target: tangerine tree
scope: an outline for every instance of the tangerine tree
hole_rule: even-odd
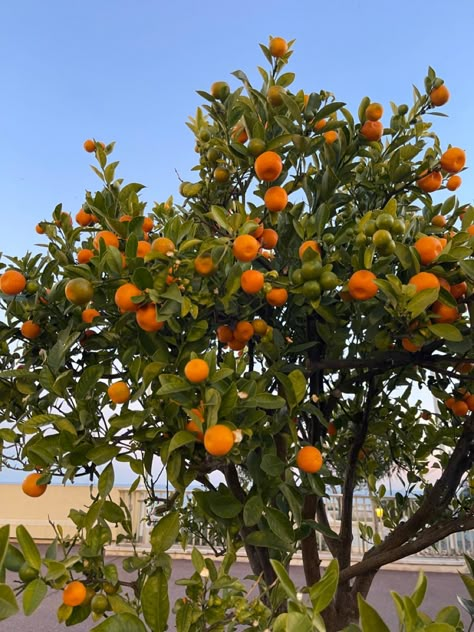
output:
[[[170,198],[148,210],[140,198],[141,184],[123,182],[111,157],[115,145],[86,140],[85,147],[98,161],[93,167],[102,184],[99,192],[87,192],[75,222],[59,207],[37,226],[45,253],[6,258],[0,284],[5,315],[0,331],[0,393],[2,460],[4,466],[38,472],[28,476],[27,494],[39,497],[54,478],[68,485],[83,476],[95,484],[88,509],[70,509],[78,535],[66,539],[57,528],[57,540],[42,559],[26,529],[17,528],[18,547],[8,544],[8,527],[3,527],[0,552],[4,570],[31,569],[18,584],[26,613],[31,613],[50,587],[66,593],[57,615],[70,626],[91,616],[102,621],[94,630],[164,630],[171,615],[167,587],[171,562],[167,549],[204,523],[212,528],[225,556],[220,568],[193,550],[194,575],[184,582],[187,596],[173,605],[177,630],[235,629],[236,622],[250,629],[342,629],[358,618],[358,611],[380,567],[430,546],[449,534],[474,528],[469,482],[473,459],[473,284],[474,208],[452,195],[431,196],[466,166],[463,149],[442,147],[427,117],[450,95],[431,67],[411,106],[391,103],[388,116],[380,104],[364,97],[355,116],[329,92],[300,90],[287,66],[293,45],[278,37],[261,49],[270,67],[260,69],[263,86],[256,89],[242,71],[233,72],[240,88],[218,80],[202,97],[205,103],[188,123],[197,144],[196,180],[181,182],[182,205]],[[151,551],[140,555],[126,504],[111,501],[115,462],[126,463],[137,477],[130,490],[143,484],[158,521],[151,533]],[[383,510],[384,536],[353,520],[354,492],[364,486]],[[134,547],[122,564],[131,580],[121,580],[115,565],[104,562],[104,546],[112,541],[112,525],[120,526],[118,540]],[[243,547],[260,592],[246,600],[245,587],[231,576],[232,561]],[[285,570],[296,553],[301,553],[310,601],[301,600]],[[173,490],[164,502],[156,493],[156,470],[162,464]],[[343,493],[338,524],[328,521],[327,500],[333,490]],[[5,584],[0,587],[4,617],[17,611],[15,593]],[[385,474],[398,475],[403,491],[386,500]],[[353,560],[350,549],[355,536],[370,543],[363,559]],[[321,580],[321,548],[335,559]],[[421,404],[419,387],[423,388],[430,404]],[[194,501],[183,501],[191,487]]]

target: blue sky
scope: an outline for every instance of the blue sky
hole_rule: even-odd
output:
[[[177,193],[178,181],[175,170],[186,180],[196,160],[193,137],[184,123],[202,101],[195,90],[208,90],[213,81],[224,80],[239,85],[230,73],[241,68],[260,87],[256,65],[266,65],[257,43],[267,43],[270,35],[297,40],[289,69],[298,75],[293,88],[309,91],[330,90],[354,111],[365,94],[388,107],[389,101],[411,103],[412,83],[422,88],[428,64],[435,68],[451,90],[451,100],[444,109],[449,119],[433,119],[444,146],[449,143],[465,148],[469,160],[474,156],[473,111],[474,98],[472,36],[474,5],[471,0],[460,0],[452,6],[438,0],[423,4],[405,1],[370,3],[357,0],[262,2],[243,0],[239,3],[143,0],[83,0],[79,2],[59,0],[18,0],[0,3],[1,134],[0,173],[3,228],[0,232],[0,252],[21,255],[39,239],[34,230],[37,221],[48,218],[58,202],[75,215],[82,202],[84,189],[94,189],[99,183],[89,167],[92,157],[81,148],[86,137],[117,142],[114,158],[121,161],[118,176],[145,184],[144,199],[161,201]],[[467,203],[473,199],[474,181],[467,170],[459,196]]]
[[[194,91],[209,88],[214,80],[227,80],[236,87],[231,71],[241,67],[259,85],[256,64],[266,64],[257,45],[273,34],[297,41],[289,68],[298,75],[294,87],[309,90],[328,89],[354,109],[365,94],[387,106],[390,100],[410,103],[412,83],[421,87],[428,64],[433,66],[453,94],[445,110],[450,119],[435,118],[436,128],[443,141],[466,148],[469,157],[474,155],[472,124],[474,85],[471,79],[474,3],[461,0],[452,7],[438,0],[425,5],[406,2],[373,4],[356,0],[337,0],[323,3],[306,1],[261,3],[247,0],[236,3],[142,0],[136,4],[128,0],[83,0],[79,2],[18,0],[0,4],[0,64],[2,84],[0,107],[2,149],[0,153],[3,229],[0,233],[0,251],[21,254],[38,239],[33,229],[38,220],[47,218],[58,201],[75,214],[82,203],[84,188],[93,189],[99,183],[89,168],[91,157],[82,150],[82,142],[88,137],[117,142],[115,158],[121,161],[119,176],[148,185],[143,197],[148,200],[163,200],[177,191],[176,169],[185,180],[195,162],[194,143],[185,121],[202,101]],[[460,193],[465,202],[473,198],[474,185],[467,171]]]

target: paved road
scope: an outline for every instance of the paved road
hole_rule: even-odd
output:
[[[49,594],[34,615],[30,617],[26,617],[21,614],[0,623],[0,632],[40,632],[44,631],[53,632],[64,632],[68,629],[75,632],[89,632],[94,625],[91,619],[79,625],[68,628],[63,624],[59,624],[56,619],[56,611],[60,603],[60,593],[56,591]],[[390,594],[390,590],[394,590],[402,594],[410,594],[416,582],[417,572],[379,571],[376,581],[369,594],[368,601],[376,607],[385,620],[391,631],[398,630],[393,604]],[[427,573],[428,583],[428,590],[426,599],[424,603],[424,609],[428,614],[433,615],[442,607],[449,605],[457,605],[456,594],[467,596],[464,586],[456,573]],[[189,577],[192,572],[191,562],[182,560],[175,560],[173,564],[173,574],[170,586],[170,600],[172,604],[180,596],[184,594],[183,588],[173,584],[178,578]],[[292,567],[291,572],[293,580],[297,586],[304,584],[302,567]],[[236,564],[233,568],[233,575],[243,578],[250,572],[247,564]],[[121,568],[121,558],[114,558],[109,561]],[[465,622],[469,621],[466,616]]]

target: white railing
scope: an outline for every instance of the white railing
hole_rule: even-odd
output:
[[[388,531],[383,524],[383,518],[377,516],[377,506],[371,496],[362,494],[354,496],[353,511],[353,558],[359,558],[372,546],[372,542],[362,539],[359,528],[360,523],[370,528],[383,539]],[[428,548],[417,554],[418,557],[437,559],[461,558],[463,554],[474,555],[474,531],[451,534],[433,546]],[[124,492],[123,497],[138,520],[137,525],[137,534],[140,545],[148,545],[150,532],[158,519],[153,512],[153,506],[148,506],[145,501],[147,496],[144,490],[135,490],[133,498]],[[330,528],[337,533],[339,529],[342,509],[342,494],[332,494],[329,498],[325,500],[327,514]],[[209,526],[203,525],[203,537],[194,536],[189,532],[189,547],[194,546],[208,548],[207,542],[213,541],[213,534]],[[323,537],[317,533],[321,552],[327,550]],[[156,496],[161,499],[166,500],[166,490],[156,491]],[[390,497],[385,497],[383,502],[386,506],[394,499]],[[185,493],[188,499],[192,497],[192,490]]]

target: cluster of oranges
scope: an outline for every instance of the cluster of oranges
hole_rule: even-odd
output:
[[[269,327],[263,319],[257,318],[251,322],[249,321],[239,321],[232,327],[226,324],[220,325],[217,329],[217,338],[219,342],[227,346],[234,351],[238,351],[242,350],[254,335],[263,336],[268,335]]]
[[[429,193],[435,192],[442,186],[443,180],[443,171],[446,176],[446,188],[451,191],[458,189],[462,182],[461,176],[457,175],[464,167],[466,160],[465,152],[461,148],[455,147],[451,147],[442,154],[439,164],[436,168],[428,172],[424,171],[420,176],[417,182],[418,187],[423,191]]]
[[[474,412],[474,395],[465,389],[460,389],[455,395],[455,397],[451,397],[444,401],[446,407],[453,412],[456,416],[463,416],[467,415],[469,411]]]
[[[383,108],[381,104],[373,102],[369,104],[365,111],[365,120],[360,129],[360,134],[366,141],[370,142],[379,141],[382,137],[384,129],[382,122],[380,120],[383,114]]]

